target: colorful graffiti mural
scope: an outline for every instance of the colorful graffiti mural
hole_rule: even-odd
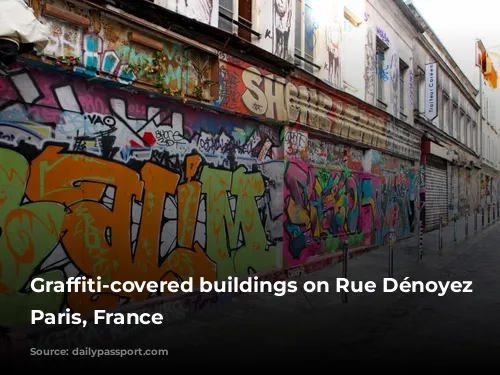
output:
[[[49,43],[41,53],[45,56],[58,59],[56,63],[58,66],[62,57],[80,62],[71,68],[75,72],[91,78],[117,82],[122,85],[134,84],[151,88],[155,86],[175,92],[181,92],[187,95],[201,97],[206,100],[212,100],[218,98],[218,90],[213,83],[217,78],[218,64],[216,56],[196,48],[188,48],[178,41],[156,33],[144,33],[133,27],[105,14],[94,14],[93,10],[81,8],[65,1],[55,0],[49,4],[70,13],[75,14],[89,21],[90,27],[84,28],[70,22],[65,22],[46,14],[45,5],[50,2],[44,0],[36,0],[39,19],[48,26],[50,33]],[[209,23],[213,8],[211,1],[205,1],[203,5],[192,4],[176,10]],[[155,60],[160,60],[162,69],[155,69]]]
[[[13,324],[28,319],[18,311],[29,311],[28,306],[52,312],[67,307],[82,313],[152,297],[148,293],[48,295],[41,298],[25,289],[32,277],[41,276],[51,281],[81,275],[93,278],[100,276],[105,280],[160,281],[202,276],[209,279],[224,279],[231,275],[246,275],[303,263],[313,257],[337,251],[340,242],[347,238],[353,246],[385,243],[390,228],[400,237],[413,231],[416,188],[415,174],[408,163],[373,150],[370,158],[362,150],[309,136],[307,129],[270,126],[224,114],[200,110],[186,105],[124,92],[67,75],[58,75],[33,68],[24,68],[0,80],[0,130],[2,135],[0,143],[0,300],[8,305],[0,314],[0,325]]]
[[[415,228],[415,214],[417,194],[417,182],[414,170],[400,166],[392,171],[381,168],[380,154],[373,156],[373,170],[379,169],[380,175],[358,171],[354,171],[347,167],[340,171],[329,168],[318,168],[297,158],[290,159],[287,163],[285,172],[284,243],[284,259],[288,265],[299,265],[312,257],[338,251],[343,240],[348,240],[350,246],[380,245],[388,242],[388,235],[392,229],[398,238],[408,236]],[[349,158],[349,166],[356,165],[355,161]]]
[[[82,274],[92,278],[100,276],[105,280],[160,281],[202,276],[213,280],[280,268],[282,249],[283,162],[278,159],[279,129],[224,115],[197,111],[181,104],[175,104],[138,95],[131,95],[68,76],[51,74],[34,69],[27,69],[0,81],[0,128],[4,135],[0,147],[0,300],[5,307],[0,313],[0,326],[28,320],[30,308],[55,311],[68,306],[75,311],[85,313],[97,308],[110,308],[125,302],[149,298],[148,293],[99,294],[69,293],[65,296],[32,294],[25,288],[30,278],[39,275],[51,281]]]

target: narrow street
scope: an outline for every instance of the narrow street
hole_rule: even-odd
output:
[[[500,123],[498,77],[500,66],[500,29],[489,4],[421,0],[219,0],[1,0],[0,9],[0,363],[9,362],[23,370],[27,367],[72,370],[90,364],[132,367],[143,362],[142,374],[179,362],[189,372],[194,364],[244,365],[254,372],[268,369],[255,364],[394,363],[484,363],[495,358],[500,348],[498,267],[500,260]],[[250,286],[263,285],[275,291],[221,290],[221,284],[237,285],[250,275],[255,278]],[[389,277],[397,279],[394,291],[384,289]],[[351,290],[344,295],[338,284],[347,279]],[[307,290],[307,285],[323,286],[330,290]],[[219,283],[210,290],[202,288],[212,281]]]
[[[447,293],[442,297],[429,293],[381,293],[382,278],[387,276],[387,249],[383,248],[350,261],[348,277],[352,280],[375,281],[379,287],[375,293],[362,293],[349,296],[347,305],[341,303],[341,294],[331,290],[330,294],[304,294],[300,292],[282,297],[254,294],[209,310],[182,324],[171,326],[149,335],[135,338],[127,347],[169,350],[169,363],[189,359],[189,363],[237,363],[250,360],[250,363],[277,363],[292,361],[334,362],[362,358],[363,362],[440,362],[457,357],[464,361],[473,360],[481,356],[487,361],[500,345],[495,339],[500,333],[500,328],[495,322],[500,312],[500,299],[495,295],[500,289],[500,281],[498,277],[500,226],[497,222],[475,236],[445,247],[441,255],[436,251],[427,251],[423,263],[416,262],[416,250],[413,239],[409,246],[396,248],[395,265],[395,276],[399,281],[408,276],[410,280],[433,281],[473,281],[473,293]],[[333,286],[334,278],[341,277],[342,267],[338,265],[316,273],[310,280],[329,280]],[[153,363],[164,360],[159,357],[141,357],[144,361]],[[133,361],[142,360],[136,356]]]

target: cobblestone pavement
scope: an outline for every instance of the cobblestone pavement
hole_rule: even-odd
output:
[[[151,333],[117,345],[121,348],[169,349],[168,361],[163,357],[122,358],[120,362],[140,363],[229,364],[242,364],[252,369],[255,364],[262,363],[292,364],[355,361],[359,363],[420,363],[424,362],[463,363],[482,357],[481,364],[497,358],[491,354],[500,349],[500,325],[496,324],[500,311],[500,278],[497,271],[500,263],[500,225],[496,221],[482,229],[480,218],[478,232],[474,231],[473,220],[471,216],[468,237],[464,233],[465,223],[463,219],[457,223],[457,242],[453,241],[453,226],[445,227],[443,237],[444,251],[438,251],[438,231],[424,235],[424,262],[418,262],[418,236],[395,244],[394,277],[400,281],[407,276],[409,280],[436,281],[473,281],[473,293],[448,293],[442,297],[429,293],[382,293],[382,278],[388,277],[388,247],[383,247],[348,261],[348,276],[351,280],[376,282],[378,287],[375,293],[348,294],[348,303],[342,303],[341,294],[333,290],[328,293],[295,293],[280,297],[264,294],[253,294],[240,297],[232,302],[211,308],[182,323],[160,328]],[[327,280],[334,286],[335,279],[342,276],[342,263],[298,279],[300,283],[309,280]]]

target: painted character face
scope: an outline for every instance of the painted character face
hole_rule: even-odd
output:
[[[282,17],[284,16],[287,10],[287,1],[285,0],[274,0],[277,2],[275,2],[277,10],[279,16]]]

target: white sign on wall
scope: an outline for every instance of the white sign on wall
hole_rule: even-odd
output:
[[[434,120],[438,115],[438,92],[437,67],[437,63],[431,63],[426,65],[425,80],[425,89],[426,87],[425,96],[425,114],[426,118],[430,121]]]

